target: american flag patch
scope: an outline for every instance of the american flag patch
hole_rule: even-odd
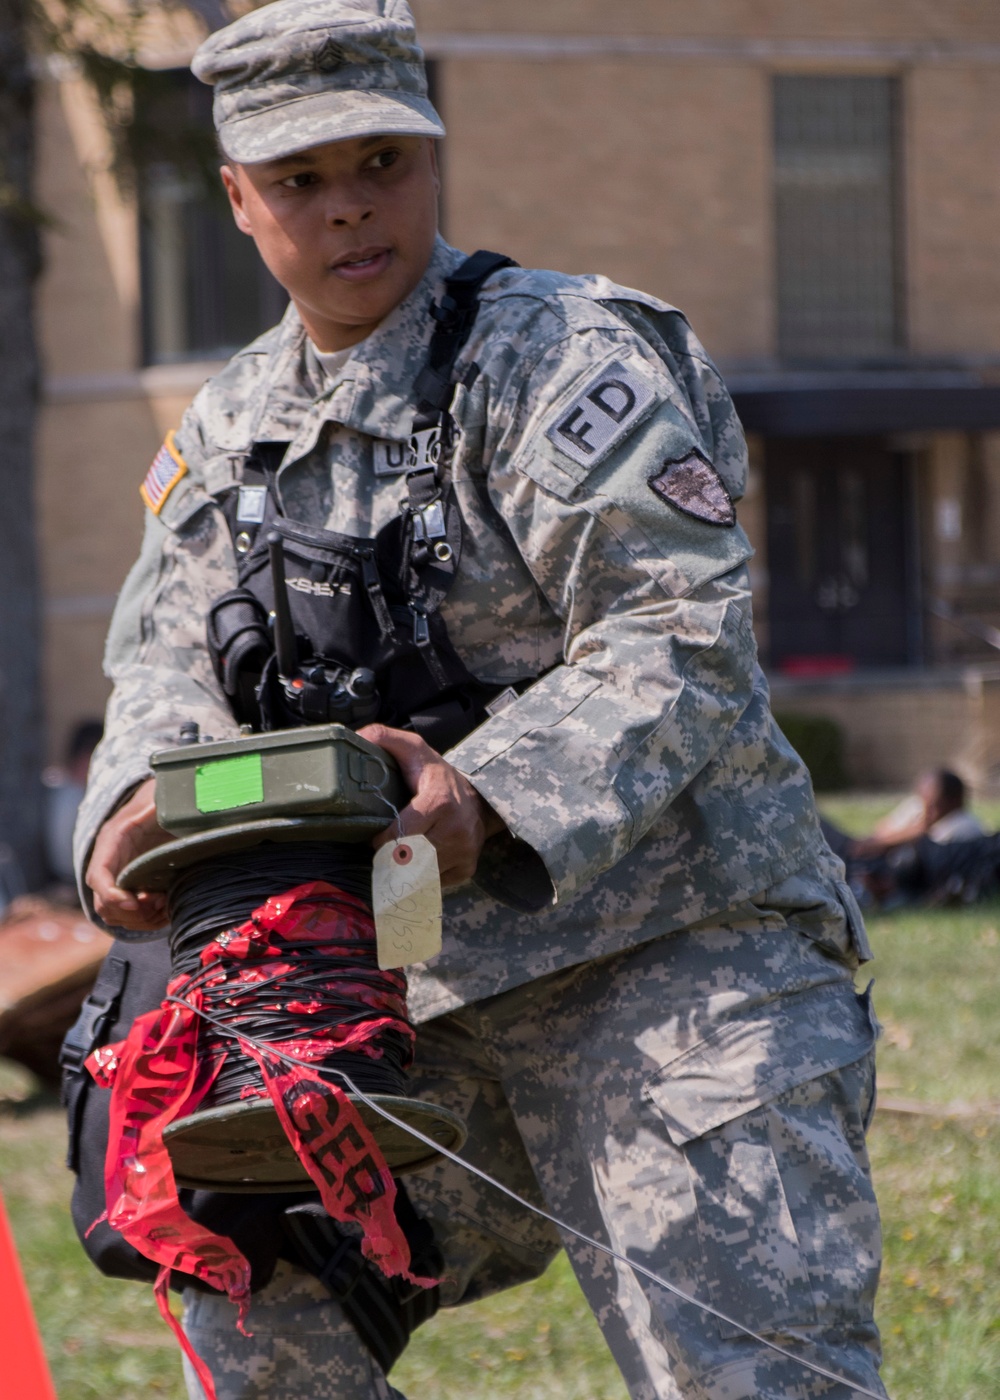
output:
[[[147,506],[154,514],[158,515],[170,493],[188,471],[187,465],[175,445],[173,431],[169,431],[164,443],[155,457],[140,488],[140,495]]]

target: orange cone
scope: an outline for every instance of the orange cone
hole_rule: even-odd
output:
[[[0,1351],[3,1393],[19,1400],[57,1400],[56,1395],[17,1254],[3,1200],[0,1195]]]

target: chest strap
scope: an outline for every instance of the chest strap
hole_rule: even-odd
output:
[[[519,266],[514,260],[504,255],[482,249],[465,260],[445,282],[445,289],[440,301],[431,303],[430,314],[436,324],[429,347],[427,362],[413,384],[419,401],[413,431],[420,431],[441,423],[450,405],[454,389],[452,377],[456,361],[472,330],[479,308],[479,293],[487,279],[502,268]]]
[[[275,441],[260,441],[255,443],[244,462],[240,481],[223,501],[223,507],[233,540],[239,564],[251,553],[261,530],[279,510],[276,475],[290,443]]]

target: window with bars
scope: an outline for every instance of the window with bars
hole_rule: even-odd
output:
[[[148,364],[228,356],[280,319],[288,297],[264,266],[251,239],[237,230],[215,170],[220,162],[215,153],[211,90],[185,70],[170,70],[156,75],[143,86],[148,108],[139,118],[162,133],[170,132],[170,160],[151,161],[141,173],[139,184],[143,356]]]
[[[795,362],[879,360],[901,350],[903,343],[903,306],[898,209],[899,161],[897,79],[882,76],[778,75],[773,81],[778,338],[780,357]]]
[[[215,145],[211,90],[185,69],[145,74],[137,104],[137,118],[146,132],[145,143],[153,149],[169,148],[169,159],[151,161],[140,174],[139,189],[143,360],[147,364],[226,357],[279,321],[288,297],[263,264],[251,239],[237,230],[216,172],[220,162]],[[426,64],[430,99],[438,104],[436,64]]]

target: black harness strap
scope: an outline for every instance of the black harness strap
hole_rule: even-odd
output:
[[[289,445],[286,441],[261,441],[254,444],[243,465],[241,481],[229,492],[222,503],[239,561],[250,553],[267,518],[272,512],[277,501],[276,478],[278,469]]]
[[[73,1172],[78,1170],[80,1125],[85,1098],[84,1090],[90,1080],[84,1063],[94,1049],[106,1042],[108,1032],[117,1017],[129,970],[127,959],[110,954],[103,963],[92,991],[83,1003],[79,1015],[63,1041],[59,1060],[63,1073],[63,1101],[67,1111],[69,1130],[67,1165]]]
[[[435,1315],[440,1305],[440,1286],[425,1289],[399,1278],[388,1279],[362,1255],[358,1239],[344,1234],[316,1201],[288,1208],[282,1219],[285,1242],[280,1254],[316,1276],[333,1296],[382,1370],[388,1373],[405,1348],[414,1329]],[[436,1278],[444,1271],[444,1262],[429,1223],[417,1214],[401,1181],[396,1182],[395,1215],[410,1247],[412,1273]]]
[[[427,616],[443,602],[457,572],[461,549],[461,531],[447,479],[454,434],[449,410],[455,390],[454,367],[475,323],[479,308],[479,293],[487,279],[502,268],[518,265],[506,255],[480,250],[465,260],[447,279],[440,302],[431,302],[430,314],[435,323],[426,363],[413,385],[419,402],[412,429],[415,435],[437,427],[440,446],[438,466],[422,466],[407,475],[406,527],[403,542],[403,578],[419,578],[425,595],[422,602],[411,598],[410,609],[413,616],[413,640],[434,682],[445,689],[449,676],[432,638]]]
[[[445,290],[440,302],[431,302],[430,314],[437,324],[430,344],[427,362],[413,385],[419,399],[417,415],[414,421],[414,431],[423,430],[440,422],[450,405],[454,390],[452,375],[456,361],[473,327],[479,308],[479,292],[487,279],[502,268],[519,266],[514,260],[504,255],[481,249],[463,262],[445,282]]]
[[[386,641],[390,641],[394,635],[394,627],[385,597],[373,547],[359,550],[363,583],[379,627],[381,637]]]
[[[206,625],[215,672],[238,719],[264,729],[334,720],[360,724],[372,718],[421,731],[438,750],[451,745],[481,722],[498,688],[475,681],[451,644],[440,609],[456,578],[462,551],[462,516],[449,474],[456,433],[450,412],[456,363],[474,327],[483,283],[500,268],[517,265],[504,255],[482,251],[465,260],[444,283],[439,302],[431,304],[433,323],[426,365],[414,384],[416,407],[404,496],[399,512],[369,540],[287,520],[280,502],[276,479],[289,444],[275,441],[257,441],[245,460],[242,481],[228,491],[222,503],[237,557],[239,587],[214,600]],[[295,672],[285,677],[278,666],[269,616],[277,612],[278,590],[268,542],[278,535],[288,571],[280,583],[294,630]],[[358,667],[375,680],[355,696],[353,674]]]
[[[84,1062],[98,1045],[102,1044],[106,1032],[115,1018],[130,966],[125,959],[110,954],[103,963],[92,990],[83,1003],[78,1017],[66,1035],[60,1053],[60,1066],[69,1073],[76,1074],[83,1072]]]

